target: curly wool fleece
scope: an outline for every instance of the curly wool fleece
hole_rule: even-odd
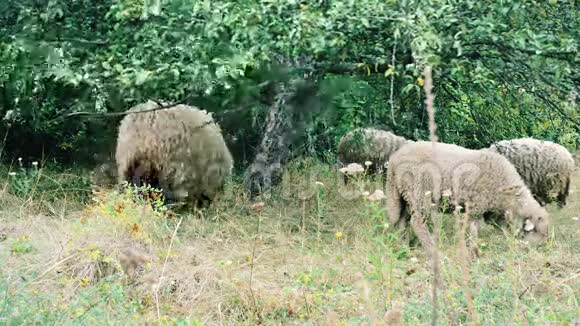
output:
[[[368,161],[372,163],[370,170],[378,172],[384,170],[385,166],[391,155],[404,145],[411,142],[403,137],[398,136],[391,132],[372,128],[354,130],[343,136],[339,142],[338,149],[338,157],[341,164],[346,165],[350,163],[357,163],[362,165]]]
[[[424,248],[431,253],[433,241],[425,223],[433,207],[441,207],[443,203],[442,197],[448,197],[450,203],[456,206],[468,207],[475,238],[479,219],[486,212],[501,212],[503,217],[508,217],[510,223],[523,233],[525,239],[535,242],[546,240],[548,233],[549,217],[545,209],[538,204],[511,163],[501,155],[488,151],[470,150],[453,144],[435,143],[421,141],[405,145],[391,157],[387,174],[387,210],[391,225],[405,226],[409,213],[411,226]]]
[[[222,190],[226,179],[231,173],[233,165],[233,159],[224,141],[220,128],[206,111],[184,105],[179,105],[152,111],[160,104],[151,101],[135,106],[131,111],[144,111],[148,112],[128,114],[122,121],[119,129],[116,153],[116,158],[119,180],[140,184],[147,183],[163,189],[166,196],[169,200],[189,203],[198,206],[203,206],[211,202],[218,192]]]
[[[572,175],[575,169],[575,164],[573,156],[567,149],[560,145],[549,141],[545,141],[529,138],[522,138],[518,139],[500,141],[492,144],[488,150],[498,153],[507,158],[514,166],[534,196],[543,206],[555,200],[562,207],[566,205],[567,198],[570,192],[570,186]]]

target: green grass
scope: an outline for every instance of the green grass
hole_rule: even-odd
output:
[[[384,202],[371,202],[362,198],[347,200],[338,193],[341,177],[328,166],[309,160],[290,165],[283,185],[266,200],[263,209],[249,208],[239,181],[230,182],[223,197],[205,212],[174,214],[132,201],[130,194],[117,193],[111,190],[90,194],[85,171],[57,171],[42,169],[34,175],[18,175],[27,186],[20,189],[6,167],[0,168],[0,324],[130,324],[157,323],[176,325],[251,324],[334,324],[364,325],[402,318],[403,325],[428,324],[432,317],[432,271],[421,247],[406,247],[396,235],[386,233]],[[577,171],[570,203],[563,209],[549,208],[554,221],[553,238],[547,246],[531,247],[495,227],[485,226],[480,233],[482,257],[469,263],[469,287],[480,324],[569,325],[579,321],[580,288],[579,284],[578,221],[573,219],[580,214],[580,175]],[[457,248],[454,216],[445,215],[440,245],[442,286],[439,291],[440,324],[465,324],[471,322],[473,314],[469,312]],[[366,178],[358,184],[371,193],[380,186],[379,182]]]

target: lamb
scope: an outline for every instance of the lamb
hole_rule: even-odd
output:
[[[575,164],[573,156],[567,149],[560,145],[549,141],[545,141],[529,138],[519,138],[521,139],[506,140],[497,142],[491,145],[488,150],[498,153],[507,158],[514,166],[538,202],[543,206],[556,200],[557,204],[561,207],[566,205],[567,198],[570,192],[570,186],[572,175],[575,169]]]
[[[390,156],[402,146],[411,142],[403,137],[398,136],[388,131],[370,128],[358,129],[350,132],[343,136],[339,142],[338,149],[338,158],[341,165],[345,165],[351,163],[357,163],[363,165],[368,161],[372,163],[369,167],[370,173],[382,173],[385,169]]]
[[[525,240],[536,243],[547,239],[549,222],[549,217],[546,211],[533,197],[516,170],[508,160],[499,154],[488,151],[469,150],[456,145],[421,141],[405,145],[391,157],[387,174],[387,210],[391,227],[404,228],[410,215],[410,222],[412,229],[425,249],[431,254],[433,249],[432,237],[426,226],[426,221],[432,206],[443,207],[444,197],[448,197],[448,202],[457,208],[466,206],[470,217],[470,234],[475,243],[480,217],[486,213],[499,213],[511,223]]]
[[[159,104],[151,101],[136,106],[130,110],[147,112],[127,114],[120,124],[115,157],[116,159],[119,182],[128,181],[136,185],[148,184],[156,188],[162,188],[167,201],[191,204],[195,207],[207,207],[224,186],[225,180],[231,173],[233,166],[233,159],[223,139],[220,128],[210,115],[204,110],[184,105],[178,105],[157,110]]]

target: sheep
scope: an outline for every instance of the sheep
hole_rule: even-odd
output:
[[[570,192],[571,177],[575,169],[575,164],[573,156],[567,149],[560,145],[549,141],[545,141],[529,138],[519,138],[521,139],[506,140],[497,142],[491,145],[488,150],[498,153],[507,158],[514,166],[538,202],[543,206],[554,201],[554,197],[560,207],[564,207]]]
[[[382,174],[385,169],[390,156],[403,145],[412,142],[400,136],[398,136],[388,131],[370,128],[357,129],[348,133],[340,139],[338,146],[338,156],[339,164],[343,166],[350,163],[357,163],[363,165],[367,162],[372,162],[368,169],[370,173],[378,173]]]
[[[426,220],[432,206],[445,208],[445,201],[456,208],[465,207],[470,217],[470,234],[475,244],[479,223],[479,218],[486,213],[492,212],[500,213],[526,240],[536,243],[546,239],[548,235],[549,216],[545,209],[535,200],[514,167],[504,156],[488,151],[469,150],[457,145],[421,141],[404,146],[391,156],[389,163],[386,192],[387,202],[387,211],[391,227],[404,228],[410,215],[410,223],[412,229],[427,252],[432,254],[433,246],[432,237],[426,226]]]
[[[158,104],[152,101],[133,107],[130,111],[147,111],[140,113],[130,113],[122,120],[119,128],[115,159],[117,164],[118,178],[119,182],[128,181],[136,185],[148,184],[156,188],[162,188],[167,200],[188,204],[198,207],[207,207],[218,193],[223,190],[225,180],[231,173],[233,166],[233,159],[223,139],[220,128],[210,115],[204,110],[184,105],[177,105],[157,110]]]

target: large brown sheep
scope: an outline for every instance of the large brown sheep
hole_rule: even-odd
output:
[[[224,141],[220,128],[207,112],[194,107],[181,105],[155,110],[159,104],[150,101],[136,106],[131,111],[147,111],[128,114],[122,121],[119,129],[116,153],[116,160],[119,180],[141,185],[146,183],[157,188],[162,188],[167,199],[171,201],[190,204],[199,208],[209,205],[218,192],[222,190],[226,179],[231,174],[233,159]]]

